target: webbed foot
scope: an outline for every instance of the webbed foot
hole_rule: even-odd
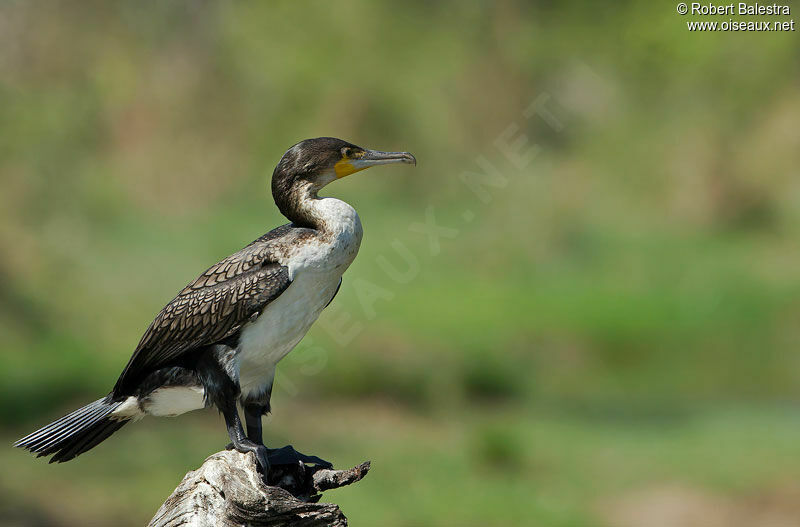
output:
[[[303,454],[298,452],[290,444],[283,447],[275,449],[267,449],[269,462],[273,465],[292,465],[301,463],[306,464],[318,465],[324,468],[334,468],[331,463],[316,456]]]

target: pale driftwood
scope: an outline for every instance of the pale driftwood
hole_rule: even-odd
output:
[[[150,522],[148,527],[275,526],[347,526],[347,519],[336,504],[317,503],[322,491],[348,485],[358,481],[365,476],[370,466],[369,461],[348,470],[331,470],[303,465],[272,467],[268,487],[257,470],[254,456],[233,451],[223,451],[210,456],[199,469],[188,473],[176,489],[160,508]]]

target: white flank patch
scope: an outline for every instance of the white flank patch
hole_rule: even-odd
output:
[[[171,387],[161,388],[154,391],[144,399],[143,404],[145,411],[148,415],[163,417],[173,417],[194,410],[205,408],[204,397],[204,391],[202,387],[169,386]]]
[[[137,420],[145,416],[138,404],[138,399],[130,395],[119,407],[112,412],[111,417],[113,419],[123,420],[132,419]]]

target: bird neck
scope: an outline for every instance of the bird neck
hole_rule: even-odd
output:
[[[282,214],[297,226],[311,228],[323,232],[330,232],[334,234],[341,229],[340,222],[340,216],[350,216],[349,211],[355,212],[349,205],[333,198],[322,198],[318,196],[319,187],[309,183],[295,185],[287,193],[275,198],[276,203]],[[338,209],[350,209],[341,211]]]

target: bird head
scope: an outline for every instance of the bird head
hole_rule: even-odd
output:
[[[276,205],[285,216],[300,225],[305,225],[309,221],[300,210],[308,198],[315,198],[319,190],[332,182],[373,166],[400,163],[417,165],[415,157],[407,152],[386,152],[366,149],[340,139],[328,137],[321,137],[302,141],[289,148],[280,160],[273,173],[272,182],[272,192]]]
[[[398,163],[416,164],[415,156],[407,152],[386,152],[366,149],[340,139],[328,137],[303,140],[288,149],[274,170],[272,181],[273,194],[289,192],[293,187],[307,187],[316,192],[329,183],[373,166]]]

